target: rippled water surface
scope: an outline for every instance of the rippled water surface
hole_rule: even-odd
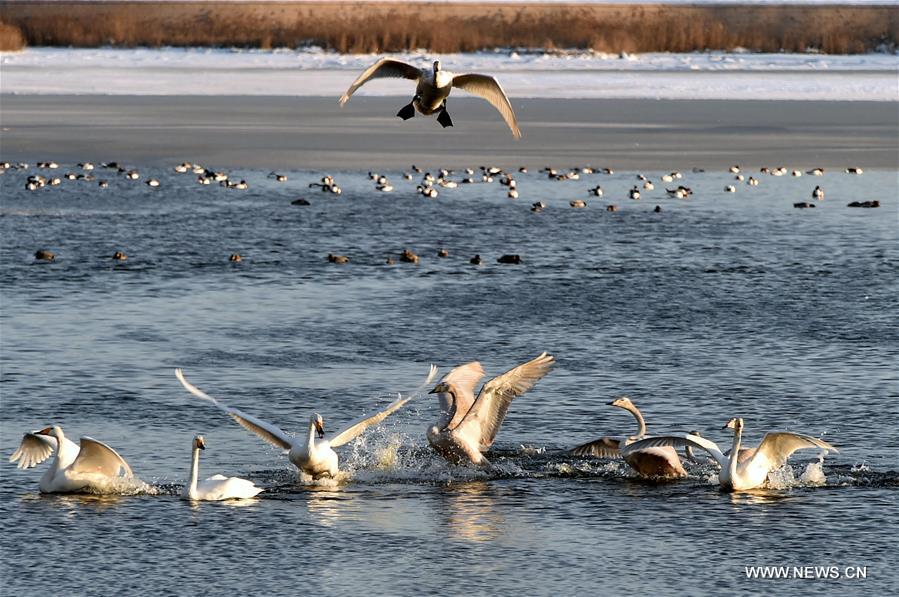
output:
[[[136,182],[97,167],[111,188],[79,180],[29,192],[23,186],[33,167],[0,175],[2,414],[0,451],[11,455],[23,432],[58,422],[73,439],[88,434],[118,449],[151,490],[131,496],[41,496],[36,488],[47,463],[26,472],[2,465],[2,594],[407,594],[886,593],[895,588],[899,473],[897,172],[883,171],[795,178],[760,175],[761,185],[752,188],[723,172],[686,172],[680,181],[695,192],[687,201],[666,197],[660,172],[645,172],[657,185],[637,202],[626,197],[637,173],[596,174],[558,183],[535,171],[515,175],[522,197],[511,201],[500,184],[462,184],[426,200],[397,172],[386,172],[397,190],[382,195],[364,172],[333,172],[344,193],[338,197],[306,187],[325,173],[293,171],[282,184],[259,171],[231,172],[249,183],[248,191],[197,185],[195,176],[148,168]],[[490,473],[449,465],[429,451],[424,431],[437,417],[434,397],[424,395],[339,453],[348,475],[339,484],[301,485],[287,459],[181,388],[172,371],[181,366],[194,383],[224,401],[300,434],[315,410],[332,430],[419,384],[432,361],[447,369],[477,358],[492,375],[548,350],[558,358],[556,370],[512,405],[491,457],[498,469]],[[719,492],[713,467],[691,464],[687,480],[663,484],[639,480],[620,462],[574,458],[563,450],[601,435],[632,432],[633,419],[606,403],[625,392],[643,409],[652,432],[696,430],[724,444],[730,436],[719,428],[730,416],[744,416],[750,443],[769,430],[790,429],[824,437],[841,450],[822,461],[811,451],[798,452],[765,490],[732,495]],[[259,500],[189,505],[176,498],[187,475],[191,437],[201,431],[207,438],[200,473],[240,475],[266,487]],[[868,580],[746,580],[744,566],[868,566]],[[814,209],[793,209],[817,184],[828,194]],[[406,247],[421,254],[420,264],[384,264]],[[849,209],[847,202],[877,199],[881,209]],[[56,252],[54,263],[35,262],[37,248]],[[499,265],[497,256],[519,253],[522,265]],[[327,263],[328,252],[350,256],[346,266]],[[66,163],[47,177],[81,170]],[[586,194],[597,183],[606,191],[603,199]],[[578,197],[588,201],[586,210],[567,206]],[[541,214],[529,211],[534,200],[548,205]],[[156,189],[142,184],[150,175],[162,181]],[[109,258],[119,249],[130,257],[122,263]],[[303,196],[311,206],[290,205]]]

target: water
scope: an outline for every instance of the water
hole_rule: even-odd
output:
[[[259,171],[231,172],[251,185],[246,191],[196,185],[195,176],[148,168],[133,183],[104,170],[110,189],[78,180],[30,193],[22,187],[31,169],[1,175],[2,454],[11,454],[24,431],[58,422],[72,437],[91,435],[117,448],[153,491],[135,496],[40,496],[36,485],[47,464],[26,472],[2,465],[3,594],[109,595],[290,592],[404,594],[755,593],[775,591],[885,594],[899,583],[895,569],[899,436],[897,429],[897,173],[889,171],[778,178],[761,174],[761,186],[722,192],[733,176],[723,172],[686,173],[681,181],[696,192],[689,201],[666,198],[659,172],[645,172],[657,185],[637,202],[625,198],[636,173],[584,175],[579,181],[553,182],[537,172],[516,175],[522,198],[510,201],[499,184],[461,185],[433,200],[421,198],[397,172],[387,172],[397,191],[378,195],[364,172],[333,172],[344,191],[339,198],[306,187],[324,173],[293,171],[282,185]],[[424,433],[437,417],[433,397],[422,396],[339,454],[349,478],[340,484],[300,485],[287,459],[181,388],[171,370],[182,366],[191,381],[226,402],[299,433],[315,410],[331,430],[418,385],[433,361],[444,369],[477,358],[495,375],[544,351],[557,355],[557,369],[512,405],[491,457],[499,469],[492,474],[448,465],[429,451]],[[746,440],[756,443],[767,430],[792,429],[823,437],[841,450],[819,463],[815,451],[798,452],[768,489],[732,495],[719,492],[713,467],[692,464],[688,480],[659,484],[636,479],[622,463],[569,457],[562,450],[602,435],[630,432],[633,419],[605,403],[625,392],[644,410],[651,432],[696,430],[724,444],[730,436],[720,426],[733,415],[746,418]],[[187,475],[191,437],[207,435],[200,473],[241,475],[267,488],[259,500],[187,505],[176,497]],[[744,566],[868,566],[867,580],[747,580]],[[818,183],[828,195],[815,209],[793,209]],[[406,247],[420,253],[421,264],[383,264]],[[56,251],[55,263],[36,263],[31,256],[38,247]],[[880,199],[881,209],[847,209],[848,201]],[[523,256],[519,267],[494,263],[505,252]],[[327,253],[347,254],[352,263],[340,266],[326,262]],[[596,183],[605,187],[604,200],[585,194]],[[567,207],[575,197],[588,200],[587,210]],[[141,183],[150,175],[163,181],[156,190]],[[541,214],[528,209],[537,199],[549,205]],[[312,201],[307,208],[288,204],[298,196]],[[124,263],[109,259],[117,249],[130,256]],[[486,259],[480,268],[467,263],[474,253]]]

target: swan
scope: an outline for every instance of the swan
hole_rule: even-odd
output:
[[[370,80],[380,78],[403,78],[416,81],[416,91],[411,103],[401,109],[396,115],[404,120],[412,119],[416,110],[423,115],[438,114],[437,120],[444,128],[454,125],[447,111],[446,101],[453,88],[458,88],[485,99],[498,110],[516,139],[520,139],[521,135],[516,118],[509,100],[501,86],[494,77],[480,74],[462,74],[458,75],[442,70],[439,61],[434,61],[432,69],[420,69],[409,64],[388,58],[381,58],[366,70],[356,79],[339,100],[341,106],[345,105],[355,91]]]
[[[257,435],[268,443],[285,451],[290,461],[300,470],[302,480],[319,479],[325,477],[335,478],[339,471],[339,459],[333,449],[349,442],[373,425],[380,423],[389,415],[397,410],[431,383],[437,372],[437,366],[431,365],[428,377],[422,385],[408,396],[401,396],[380,412],[353,422],[328,438],[325,438],[323,418],[316,412],[310,416],[305,438],[297,438],[287,434],[277,426],[219,402],[194,386],[186,380],[180,368],[175,369],[175,375],[184,387],[196,397],[210,402],[227,414],[241,426]]]
[[[839,451],[825,441],[804,434],[789,432],[768,432],[757,447],[748,451],[741,448],[742,431],[744,426],[743,418],[731,418],[723,428],[734,429],[733,445],[729,453],[723,453],[714,442],[698,436],[689,434],[662,436],[643,439],[627,445],[621,451],[625,458],[629,453],[653,447],[693,445],[708,452],[720,466],[719,485],[726,491],[742,491],[759,487],[766,482],[768,473],[783,466],[796,450],[808,448],[819,448],[826,451]]]
[[[228,477],[218,474],[203,481],[198,482],[200,450],[205,450],[205,438],[201,435],[195,435],[192,444],[192,461],[189,480],[182,492],[181,498],[186,500],[217,501],[231,499],[250,499],[264,490],[256,486],[251,481],[235,477]]]
[[[667,446],[647,448],[633,451],[625,455],[621,452],[624,447],[642,439],[646,436],[647,430],[644,418],[639,410],[627,396],[622,396],[607,404],[626,410],[631,413],[636,420],[638,427],[637,435],[631,436],[605,436],[599,439],[578,446],[572,449],[571,453],[577,456],[590,456],[612,458],[623,456],[625,462],[641,475],[649,477],[685,477],[687,474],[675,450]]]
[[[17,467],[21,469],[31,468],[45,461],[56,449],[56,455],[52,465],[41,478],[39,488],[42,493],[61,493],[86,491],[101,493],[109,491],[112,480],[123,478],[129,479],[134,476],[129,465],[117,452],[107,445],[84,435],[77,444],[66,438],[61,427],[56,425],[41,430],[26,433],[17,449],[10,458],[10,462],[17,462]]]
[[[492,445],[510,405],[513,399],[530,389],[549,372],[555,362],[553,357],[544,351],[539,356],[496,377],[484,384],[476,399],[473,392],[475,386],[485,373],[480,363],[475,361],[456,367],[445,376],[429,393],[438,395],[441,413],[438,423],[427,430],[429,444],[442,456],[454,464],[469,462],[473,464],[490,467],[490,462],[482,455]]]

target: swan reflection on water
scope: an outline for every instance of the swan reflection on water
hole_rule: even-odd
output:
[[[484,542],[493,541],[503,536],[505,532],[506,520],[502,513],[498,511],[496,501],[491,491],[491,485],[486,481],[479,480],[449,485],[439,495],[446,503],[446,507],[443,511],[444,515],[442,522],[446,529],[446,534],[451,537],[472,542]]]

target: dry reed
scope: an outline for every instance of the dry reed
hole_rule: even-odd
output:
[[[23,49],[26,45],[25,38],[21,31],[18,27],[6,23],[0,20],[0,51],[18,51]]]
[[[740,47],[763,52],[819,50],[828,53],[856,53],[869,51],[883,44],[894,47],[899,37],[899,12],[888,6],[786,6],[542,5],[486,4],[472,12],[472,5],[375,3],[224,3],[32,2],[26,3],[0,2],[0,16],[11,28],[8,37],[13,41],[18,27],[28,45],[92,47],[106,45],[127,47],[146,46],[224,46],[265,48],[313,45],[348,53],[398,51],[422,48],[438,53],[514,47],[533,48],[578,48],[609,52],[623,52],[728,50]]]

